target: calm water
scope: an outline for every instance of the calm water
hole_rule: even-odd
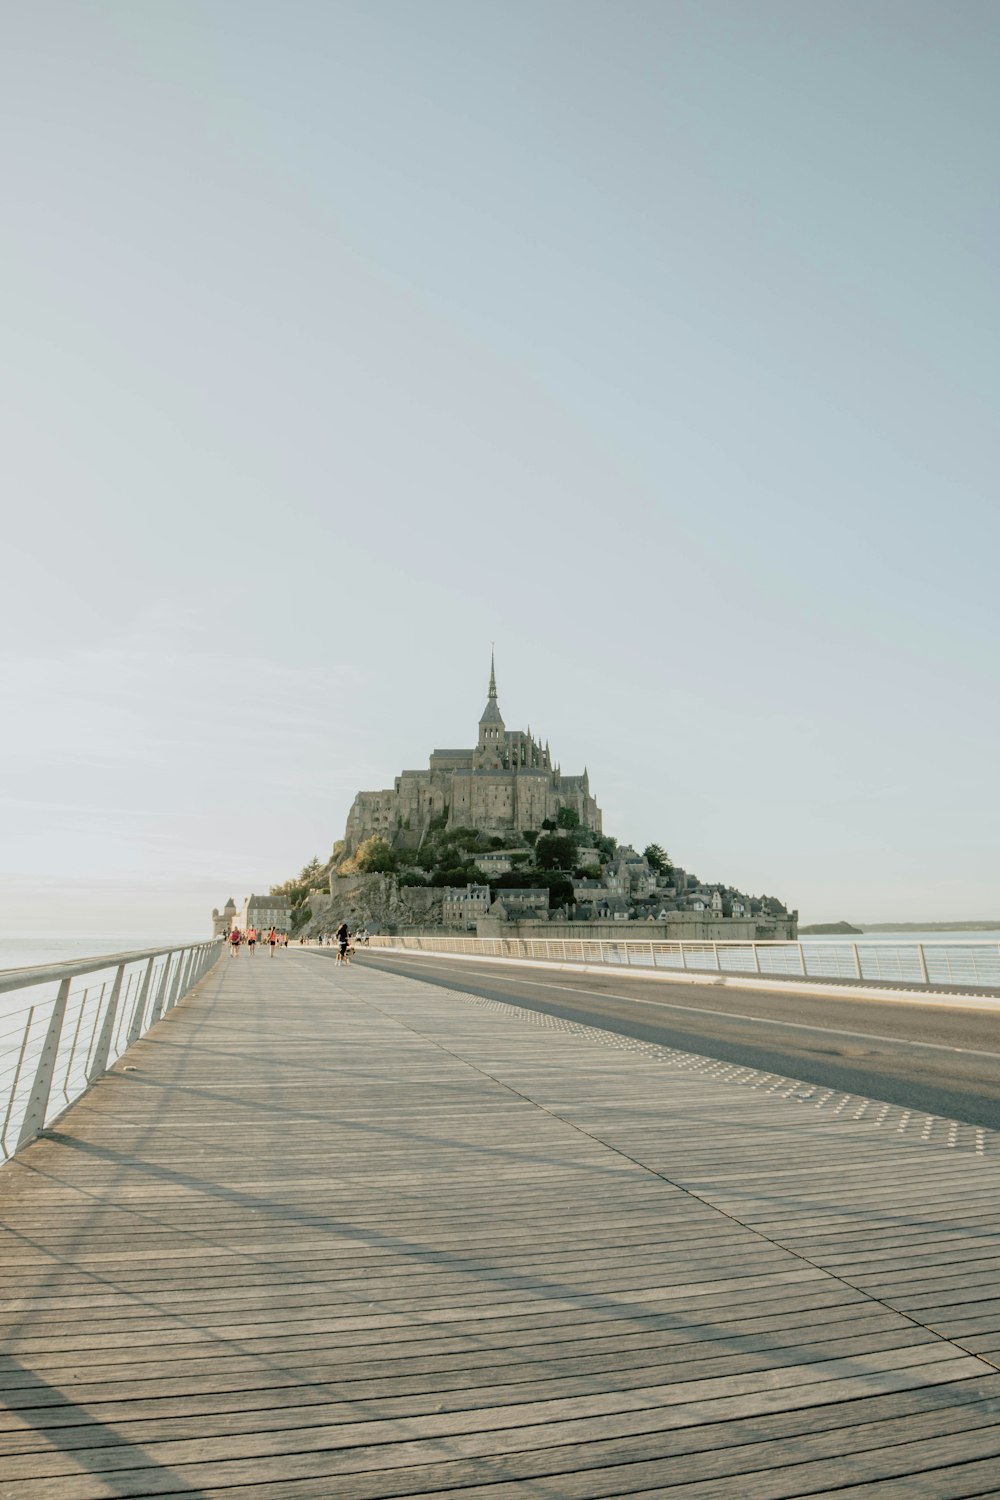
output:
[[[113,953],[206,940],[209,934],[202,932],[195,935],[158,932],[151,934],[97,933],[72,937],[41,934],[11,937],[0,934],[0,970],[51,964]]]
[[[862,943],[887,942],[938,942],[955,943],[978,942],[1000,942],[1000,928],[986,931],[959,931],[955,932],[929,931],[913,931],[864,933],[856,937],[849,935],[806,935],[801,938],[802,944],[820,944],[857,942]]]

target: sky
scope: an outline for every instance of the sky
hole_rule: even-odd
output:
[[[0,738],[0,909],[8,932],[203,932],[210,908],[286,878],[340,837],[353,795],[425,763],[433,747],[473,744],[495,641],[500,705],[509,728],[532,725],[568,773],[588,768],[607,831],[640,847],[654,840],[700,878],[782,898],[808,921],[955,920],[998,916],[998,610],[998,141],[1000,11],[992,1],[610,0],[21,0],[0,17],[0,389],[4,577],[0,613],[6,730]]]

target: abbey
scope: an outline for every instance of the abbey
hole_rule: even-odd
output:
[[[555,822],[561,808],[576,812],[583,827],[601,833],[601,812],[590,790],[586,767],[581,775],[566,775],[553,763],[547,742],[544,746],[527,731],[506,729],[498,704],[494,663],[492,659],[487,703],[479,722],[477,746],[471,749],[437,749],[432,752],[427,770],[402,770],[391,789],[358,793],[348,816],[345,837],[345,854],[353,854],[363,840],[377,833],[401,847],[417,847],[430,826],[473,829],[493,836],[539,830],[546,819]]]

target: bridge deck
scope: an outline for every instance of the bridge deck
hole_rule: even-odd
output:
[[[0,1173],[0,1495],[6,1500],[95,1500],[125,1496],[344,1500],[405,1495],[562,1500],[607,1497],[967,1496],[1000,1493],[1000,1144],[996,1137],[867,1105],[420,983],[296,952],[224,962],[46,1137]]]

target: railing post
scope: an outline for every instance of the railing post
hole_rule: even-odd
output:
[[[688,967],[687,960],[687,953],[686,946],[682,941],[680,944],[680,949],[682,961],[682,969],[686,971]]]
[[[197,966],[202,954],[198,948],[192,947],[183,961],[182,967],[183,971],[168,1009],[172,1009],[187,992],[191,985],[191,978],[196,972]]]
[[[762,973],[760,961],[759,947],[756,941],[752,941],[751,945],[755,966],[755,972],[758,974]]]
[[[80,1005],[77,1021],[64,1073],[63,1094],[68,1104],[69,1094],[68,1090],[69,1080],[75,1058],[88,995],[91,987],[86,987]]]
[[[800,940],[797,944],[800,967],[800,972],[803,977],[807,977],[807,972],[805,957],[802,943]]]
[[[7,1107],[2,1128],[0,1132],[0,1153],[6,1158],[6,1137],[28,1046],[30,1034],[35,1012],[35,1007],[31,1007],[28,1012],[17,1064],[8,1097]]]
[[[112,1038],[114,1030],[125,969],[125,963],[118,966],[95,1050],[87,1075],[88,1084],[92,1082],[106,1071]]]
[[[930,984],[923,942],[917,943],[917,951],[922,981],[925,984]]]
[[[858,944],[855,942],[850,946],[852,947],[856,977],[860,980],[864,977],[863,975]]]
[[[713,941],[712,945],[714,965],[717,971],[721,972],[721,968],[718,947],[718,942]]]
[[[193,948],[187,952],[181,950],[178,955],[178,960],[174,980],[171,986],[170,993],[164,1009],[164,1015],[174,1008],[185,991],[185,982],[188,974],[192,968],[197,950]]]
[[[71,979],[68,975],[60,984],[40,1056],[33,1086],[24,1114],[14,1154],[43,1129],[53,1082],[54,1070],[70,988]]]
[[[126,1039],[126,1049],[136,1041],[141,1033],[142,1021],[152,977],[155,961],[155,955],[148,960],[146,971],[142,981],[140,990]]]
[[[186,994],[207,968],[212,951],[211,944],[202,946],[193,946],[183,964],[183,974],[172,995],[168,1009],[172,1009]]]
[[[168,991],[168,979],[170,975],[173,950],[166,954],[160,980],[150,1013],[149,1027],[156,1023],[160,1018],[165,1008],[170,1008],[165,1004]],[[176,973],[172,982],[176,983]],[[178,959],[178,972],[179,970],[179,957]]]

